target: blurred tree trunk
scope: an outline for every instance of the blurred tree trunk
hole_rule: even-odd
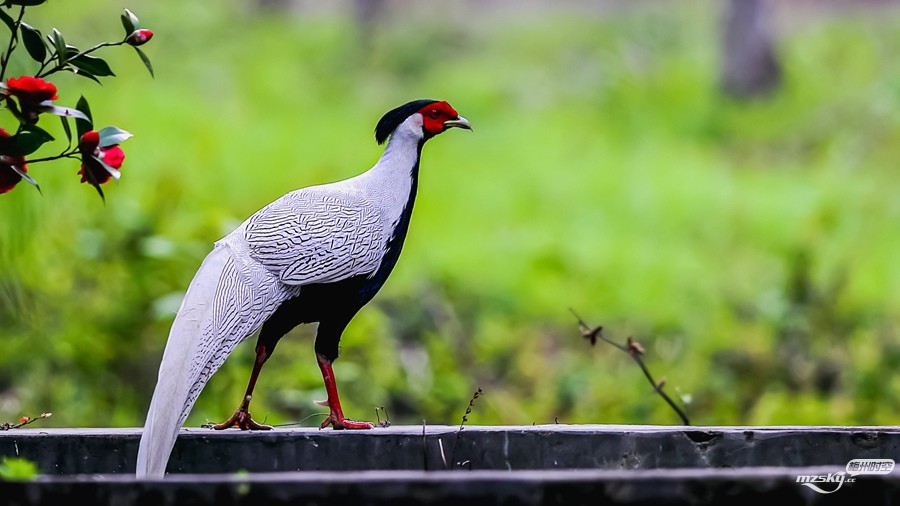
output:
[[[360,35],[363,45],[367,45],[370,41],[377,27],[378,22],[385,14],[387,10],[387,0],[353,0],[353,9]]]
[[[726,12],[723,36],[724,50],[720,78],[720,85],[726,94],[739,98],[746,98],[770,94],[780,85],[782,76],[781,68],[774,48],[772,19],[765,0],[729,0]]]
[[[291,6],[292,0],[255,0],[259,8],[265,10],[278,10],[282,11],[286,10]]]

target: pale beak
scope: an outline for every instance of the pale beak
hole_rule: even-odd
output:
[[[454,120],[448,120],[443,123],[445,129],[456,127],[467,129],[471,131],[472,128],[468,120],[461,116],[458,116],[458,118]]]

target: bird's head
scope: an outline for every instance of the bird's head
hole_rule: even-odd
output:
[[[457,127],[472,130],[468,120],[458,114],[447,102],[428,99],[423,99],[410,102],[391,110],[382,117],[375,128],[375,136],[378,143],[383,144],[394,131],[402,124],[413,117],[417,126],[420,125],[423,137],[426,140],[450,128]]]

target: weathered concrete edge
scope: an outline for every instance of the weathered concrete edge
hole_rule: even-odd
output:
[[[217,431],[195,428],[183,428],[169,463],[169,473],[216,474],[244,471],[254,473],[293,471],[435,470],[464,468],[469,470],[614,469],[745,468],[773,466],[796,467],[826,465],[844,465],[853,458],[897,458],[900,454],[900,428],[875,426],[788,426],[770,427],[572,425],[554,424],[536,426],[429,426],[397,426],[366,431],[338,431],[309,428],[283,428],[272,431]],[[36,462],[42,474],[96,474],[133,473],[140,428],[82,429],[18,429],[0,433],[0,456],[19,456]]]

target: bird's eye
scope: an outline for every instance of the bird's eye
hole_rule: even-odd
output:
[[[436,109],[432,109],[430,113],[431,117],[434,118],[438,118],[440,114],[440,112]]]

